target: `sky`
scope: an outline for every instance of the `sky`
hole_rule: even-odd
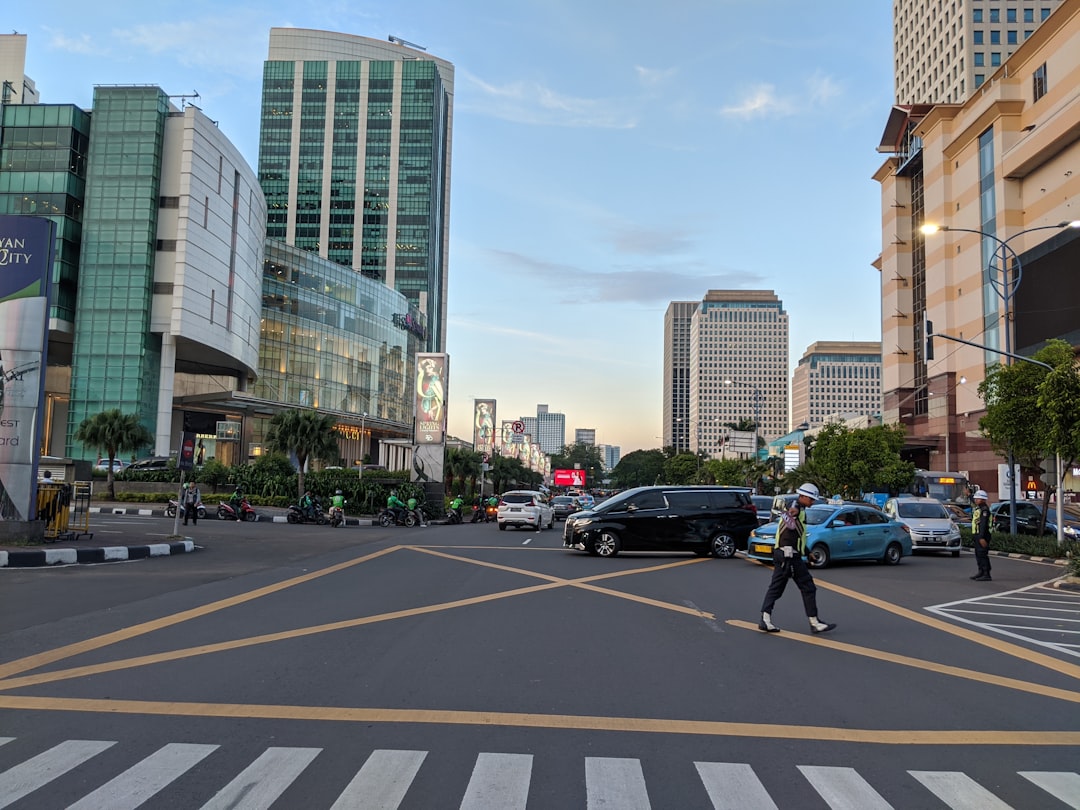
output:
[[[880,186],[871,178],[885,158],[876,152],[892,103],[891,3],[886,0],[665,0],[455,0],[286,2],[45,0],[5,8],[6,30],[28,35],[26,71],[45,103],[71,103],[90,109],[94,84],[157,84],[177,99],[187,93],[256,168],[262,67],[272,26],[324,29],[374,38],[400,37],[455,65],[448,302],[448,425],[450,434],[470,440],[474,399],[496,399],[498,421],[536,415],[538,403],[565,415],[569,443],[576,428],[595,428],[597,443],[620,446],[622,454],[662,446],[663,320],[669,301],[701,300],[709,289],[775,290],[789,316],[791,369],[813,341],[881,339],[880,274],[871,266],[882,250]]]

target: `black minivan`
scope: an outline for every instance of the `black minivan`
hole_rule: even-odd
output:
[[[600,556],[614,556],[621,551],[680,551],[726,558],[731,558],[740,547],[745,549],[749,534],[759,526],[750,488],[717,486],[647,486],[624,491],[598,504],[595,508],[568,516],[564,524],[563,546]]]

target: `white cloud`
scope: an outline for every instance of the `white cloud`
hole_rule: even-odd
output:
[[[260,77],[268,46],[268,32],[272,24],[261,12],[238,9],[228,14],[178,22],[151,23],[113,30],[112,36],[124,43],[126,47],[147,54],[174,58],[179,65],[245,78]]]
[[[521,124],[570,127],[621,129],[634,128],[637,120],[613,101],[578,97],[562,94],[536,81],[518,81],[502,85],[495,85],[465,71],[459,71],[458,74],[464,81],[455,100],[457,110],[468,110]]]
[[[678,73],[678,69],[673,67],[666,69],[653,69],[638,65],[634,69],[641,84],[644,86],[652,88],[666,83]]]
[[[738,104],[721,107],[720,112],[722,116],[746,119],[766,117],[779,117],[790,115],[793,111],[790,104],[776,95],[775,88],[771,85],[759,85],[749,90]]]
[[[43,27],[50,35],[49,46],[54,49],[76,54],[96,56],[104,56],[109,53],[108,49],[102,46],[100,42],[86,33],[74,38],[66,36],[63,32],[47,27]]]
[[[721,107],[718,113],[722,116],[747,120],[759,118],[778,118],[801,114],[830,103],[842,95],[842,86],[831,77],[821,73],[816,73],[805,80],[803,90],[785,95],[778,92],[775,86],[770,84],[758,84],[747,89],[738,103]]]

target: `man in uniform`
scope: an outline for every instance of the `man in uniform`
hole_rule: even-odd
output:
[[[991,535],[990,520],[990,510],[988,504],[988,496],[985,490],[979,489],[973,496],[972,524],[971,525],[975,556],[979,572],[970,578],[976,581],[991,581],[991,566],[989,554],[989,548]]]

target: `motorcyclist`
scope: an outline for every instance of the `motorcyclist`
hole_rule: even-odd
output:
[[[449,507],[451,511],[457,514],[459,521],[460,521],[462,517],[461,510],[464,504],[463,499],[458,495],[451,500]]]
[[[299,505],[304,518],[309,520],[314,518],[314,501],[310,489],[306,489],[301,499]]]
[[[343,512],[346,501],[341,489],[337,489],[331,499],[331,508],[332,512],[335,510],[339,510],[338,514],[343,518]],[[344,522],[342,519],[342,526]]]
[[[426,519],[424,513],[419,507],[418,500],[414,497],[410,497],[407,502],[407,509],[416,516],[418,525],[422,526],[426,526]]]
[[[230,507],[234,510],[235,521],[241,521],[243,517],[241,503],[243,499],[243,494],[240,485],[236,485],[234,492],[230,495],[229,502]]]
[[[392,490],[387,499],[387,508],[393,513],[396,524],[402,521],[403,512],[407,506],[398,496],[396,490]]]
[[[493,495],[488,498],[485,505],[491,509],[485,511],[485,521],[489,522],[495,519],[494,510],[497,510],[499,498],[493,494]]]

